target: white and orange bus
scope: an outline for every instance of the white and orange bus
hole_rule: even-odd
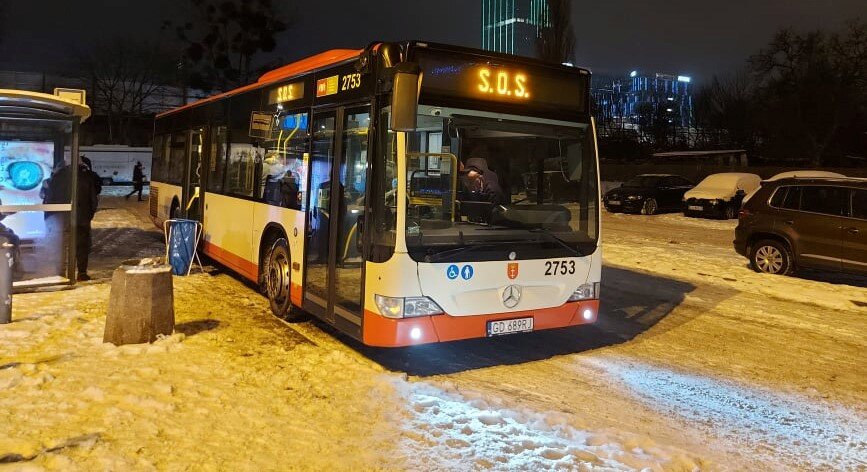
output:
[[[160,115],[156,119],[150,211],[157,225],[174,216],[201,220],[204,230],[202,252],[263,288],[276,315],[291,320],[309,312],[367,345],[402,346],[558,328],[596,321],[601,270],[598,160],[595,127],[589,108],[590,74],[587,70],[472,49],[421,42],[375,43],[361,50],[332,50],[271,71],[255,83]]]

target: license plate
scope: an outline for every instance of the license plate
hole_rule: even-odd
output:
[[[691,205],[687,207],[689,208],[687,209],[694,211],[703,211],[704,208],[702,206],[698,206]]]
[[[528,332],[533,330],[533,320],[532,316],[527,318],[523,318],[495,321],[489,321],[487,324],[487,336],[489,337],[524,332]]]
[[[617,200],[609,200],[608,203],[610,205],[621,205],[621,201]]]

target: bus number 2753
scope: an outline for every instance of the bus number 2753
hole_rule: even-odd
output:
[[[545,264],[546,269],[545,274],[547,276],[561,275],[574,274],[576,266],[574,260],[564,260],[560,261],[546,261]]]
[[[352,74],[344,75],[341,79],[341,91],[351,90],[361,87],[361,74],[357,73]]]

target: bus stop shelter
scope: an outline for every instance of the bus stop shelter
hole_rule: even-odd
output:
[[[0,235],[13,245],[13,288],[16,292],[29,290],[40,287],[73,283],[75,271],[75,236],[72,230],[76,215],[76,193],[78,172],[62,171],[66,166],[76,170],[79,164],[78,141],[80,124],[90,116],[90,108],[80,99],[27,91],[0,89]],[[71,182],[60,182],[69,178]]]

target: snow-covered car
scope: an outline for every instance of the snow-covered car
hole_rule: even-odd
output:
[[[760,187],[761,179],[758,175],[749,173],[720,173],[710,175],[703,180],[694,188],[686,192],[683,199],[685,216],[690,216],[732,219],[736,217],[745,196]]]
[[[668,174],[643,174],[634,177],[617,188],[612,189],[605,193],[603,200],[606,210],[610,212],[639,213],[649,215],[664,211],[680,211],[684,193],[695,185],[684,177]]]

